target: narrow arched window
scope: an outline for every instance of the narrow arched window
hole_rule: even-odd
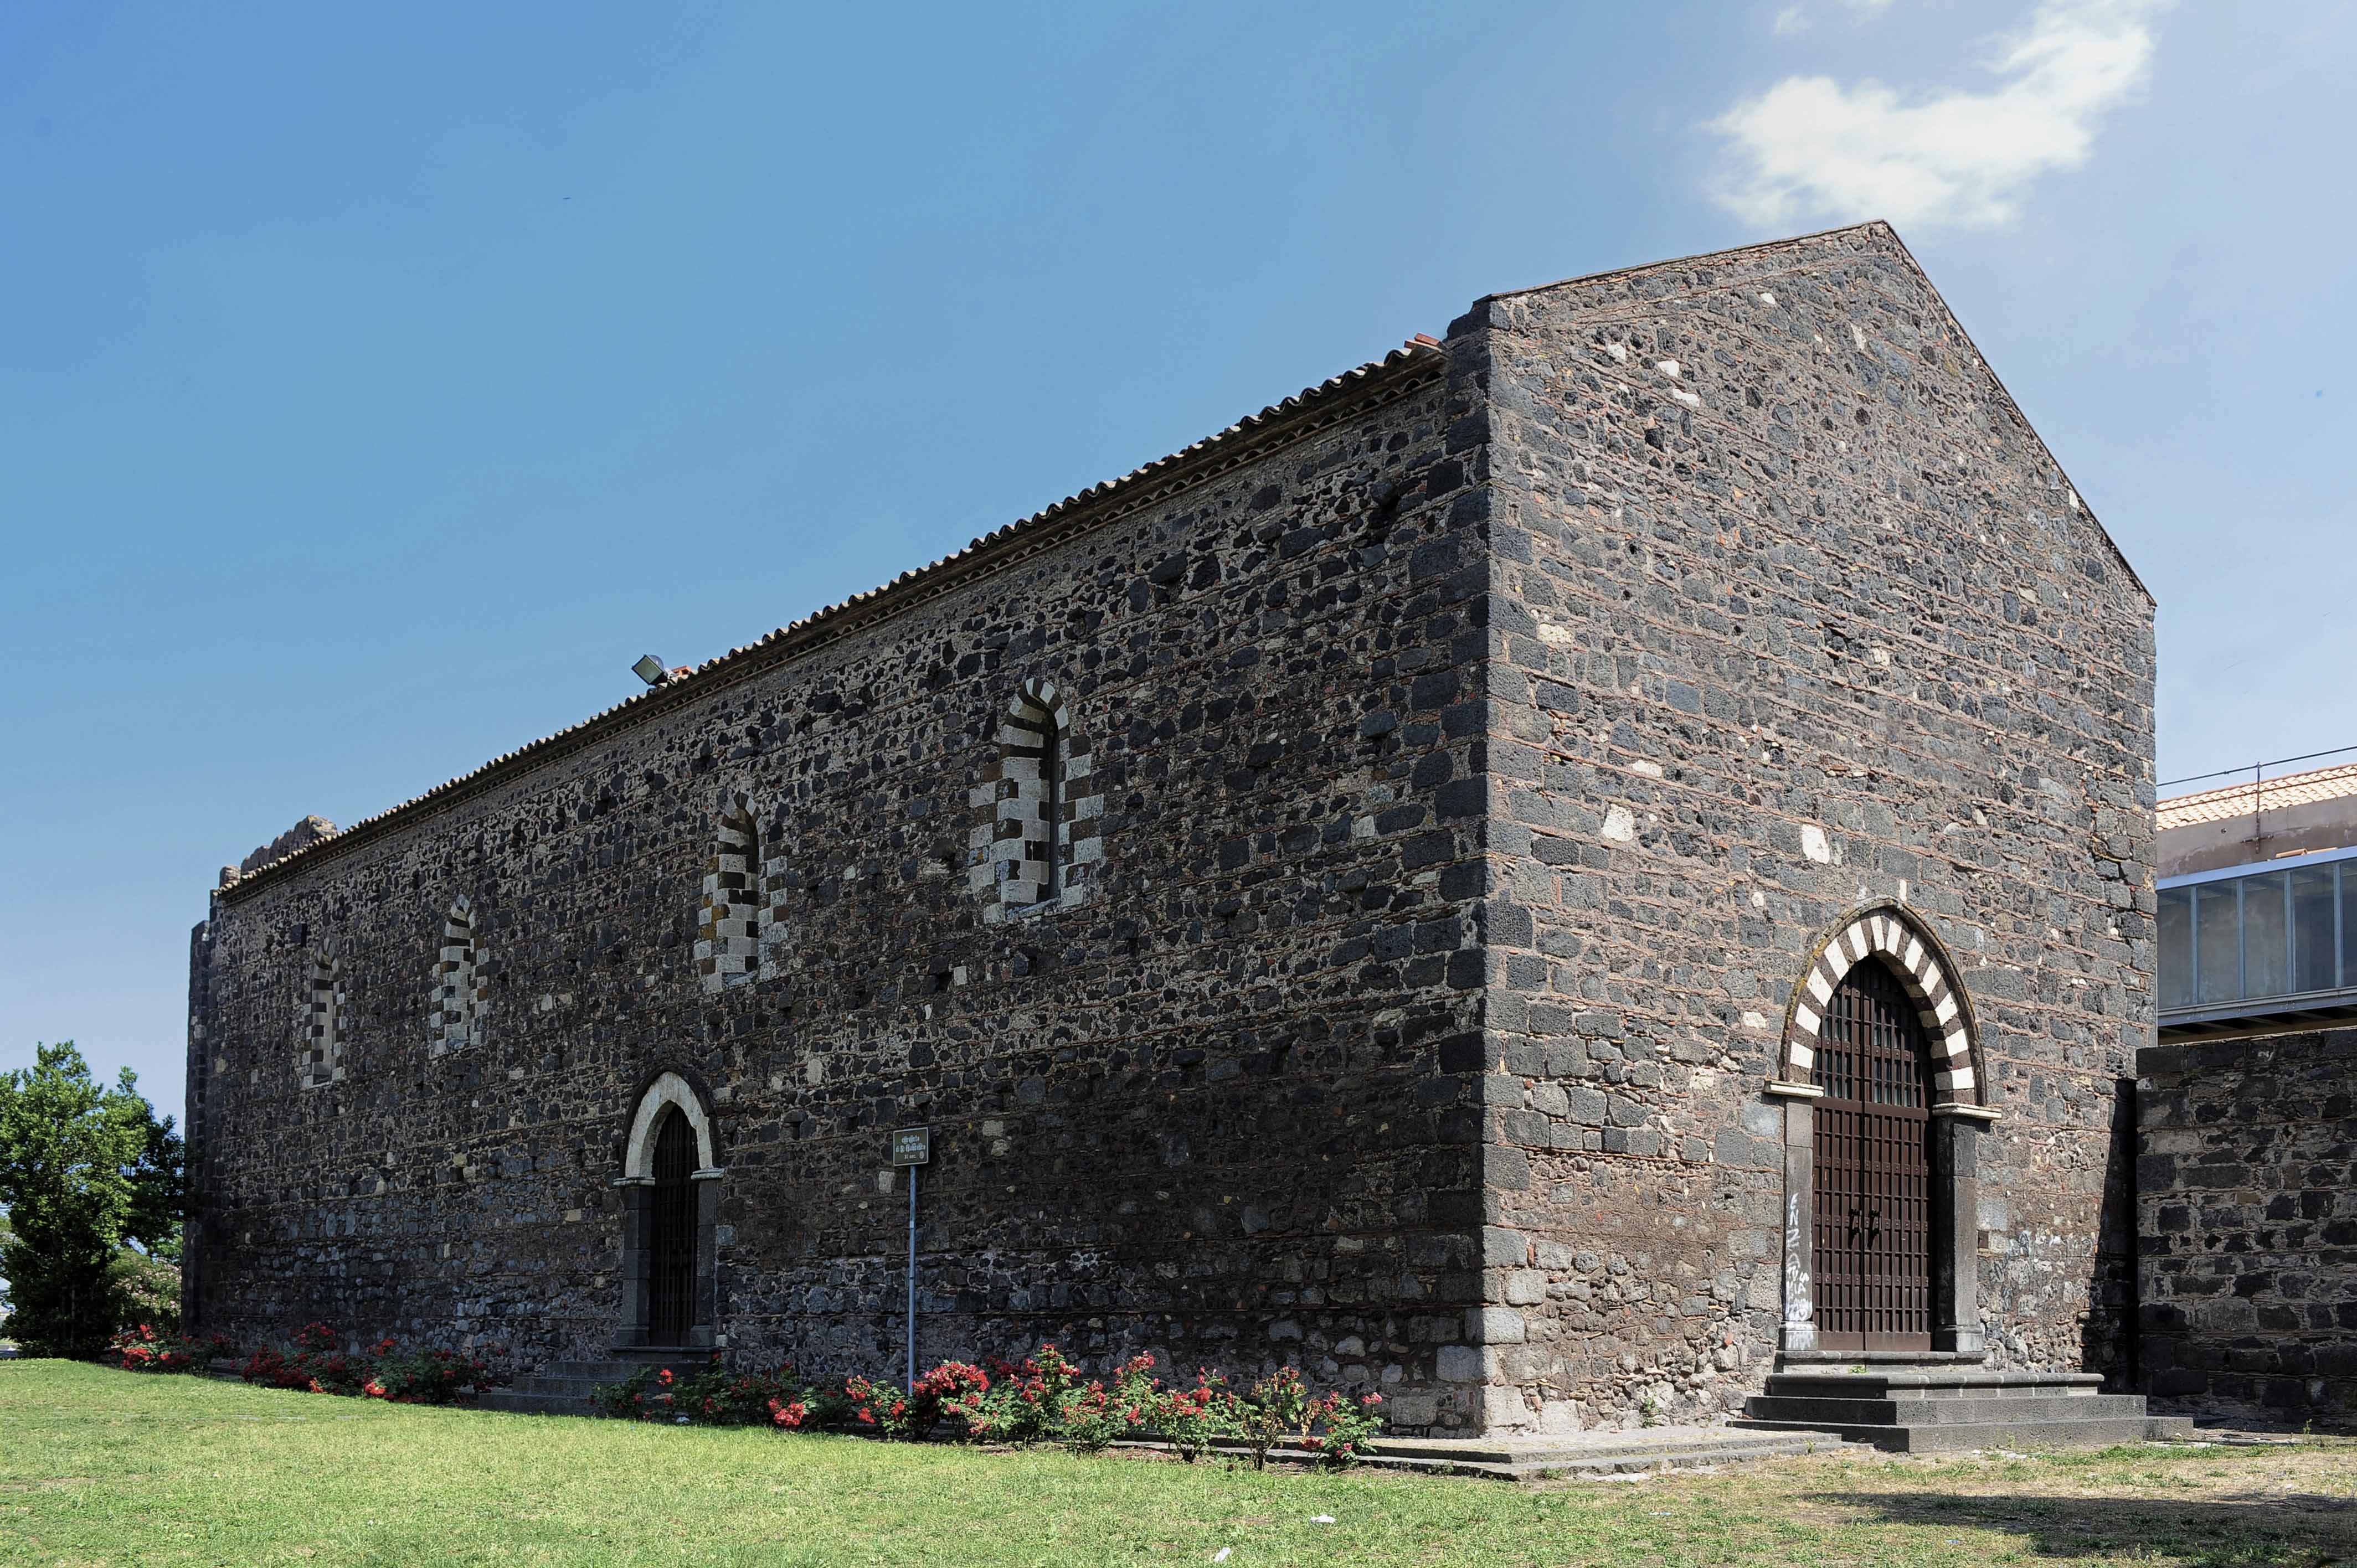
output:
[[[791,853],[791,841],[785,809],[780,805],[762,825],[754,846],[758,857],[756,972],[765,980],[786,972],[791,963],[791,912],[789,907],[791,891],[798,885]]]
[[[1026,906],[1058,897],[1065,886],[1067,731],[1054,688],[1028,682],[1001,725],[1001,851],[1008,865],[1004,876],[1003,902],[1011,906]]]
[[[429,1019],[429,1045],[434,1055],[462,1048],[480,1042],[482,1015],[489,1010],[482,976],[483,956],[477,936],[470,900],[462,895],[453,905],[445,920],[439,950],[430,976],[433,1005]]]
[[[1081,902],[1102,870],[1104,850],[1102,783],[1093,772],[1088,742],[1074,728],[1068,693],[1050,682],[1028,679],[999,716],[995,732],[996,753],[971,797],[976,814],[968,848],[969,887],[983,900],[987,922]]]
[[[759,971],[760,929],[764,908],[759,833],[746,797],[737,795],[723,809],[704,881],[698,939],[694,953],[704,990],[716,992],[752,979]]]
[[[298,1015],[298,1082],[306,1089],[327,1086],[342,1078],[342,980],[339,963],[324,953],[315,953],[309,965]]]

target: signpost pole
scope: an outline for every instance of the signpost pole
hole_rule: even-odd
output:
[[[920,1165],[911,1165],[907,1167],[909,1178],[909,1224],[906,1326],[908,1369],[907,1374],[908,1391],[912,1397],[917,1375],[916,1292],[917,1257],[917,1192]]]
[[[917,1378],[917,1333],[918,1201],[919,1168],[930,1160],[930,1127],[920,1126],[895,1130],[890,1136],[889,1154],[892,1165],[908,1172],[909,1218],[906,1304],[907,1388],[912,1397]]]

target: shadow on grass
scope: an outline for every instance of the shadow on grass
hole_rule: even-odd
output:
[[[2040,1556],[2059,1560],[2140,1554],[2189,1568],[2313,1568],[2321,1564],[2357,1561],[2357,1499],[2287,1491],[2182,1501],[2147,1498],[1914,1493],[1825,1493],[1814,1500],[1870,1515],[1879,1522],[1923,1528],[1994,1531],[2011,1537]]]

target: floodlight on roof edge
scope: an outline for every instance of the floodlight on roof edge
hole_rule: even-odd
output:
[[[630,668],[650,687],[660,684],[666,676],[666,667],[658,658],[651,654],[641,656]]]

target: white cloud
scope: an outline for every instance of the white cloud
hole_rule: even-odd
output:
[[[1738,217],[1765,228],[1820,218],[1839,221],[1876,217],[1932,226],[1990,227],[2011,221],[2029,186],[2040,175],[2085,163],[2098,121],[2141,88],[2154,47],[2149,18],[2169,0],[2041,0],[2024,29],[2001,40],[1989,68],[1999,81],[1986,91],[1954,90],[1907,96],[1869,78],[1849,86],[1823,76],[1786,78],[1708,124],[1729,143],[1716,200]]]
[[[1794,4],[1784,6],[1773,18],[1772,30],[1777,37],[1796,34],[1810,28],[1812,21],[1803,4]],[[1878,19],[1891,7],[1895,0],[1841,0],[1842,4],[1860,21],[1868,22]]]

